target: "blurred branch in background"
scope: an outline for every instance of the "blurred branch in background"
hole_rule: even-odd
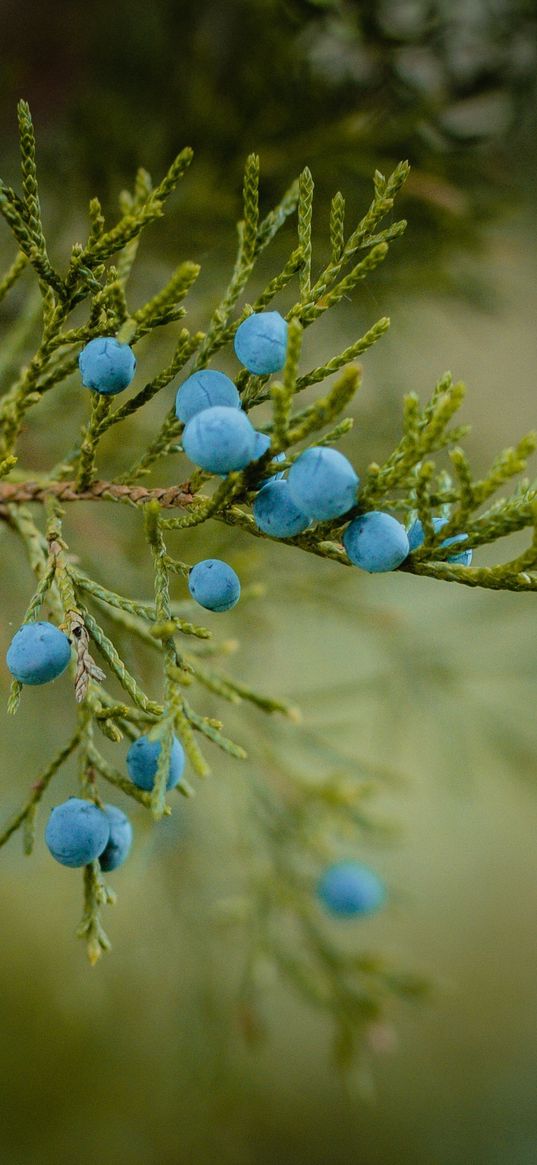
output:
[[[181,193],[184,228],[204,247],[214,247],[223,223],[235,214],[244,156],[253,148],[260,150],[269,200],[307,162],[315,170],[319,205],[326,204],[338,184],[352,191],[351,212],[363,200],[369,175],[376,166],[389,171],[402,156],[410,159],[413,174],[405,195],[413,225],[413,260],[410,266],[402,253],[397,264],[406,281],[469,293],[471,287],[450,270],[449,258],[454,246],[478,247],[484,224],[514,192],[513,155],[517,141],[532,150],[537,49],[535,8],[530,0],[474,0],[462,3],[438,0],[255,0],[158,1],[155,5],[118,0],[111,22],[108,4],[75,0],[69,7],[66,36],[64,16],[47,14],[39,4],[12,7],[3,29],[4,70],[0,71],[0,105],[4,144],[12,134],[7,117],[15,99],[27,96],[45,130],[41,141],[47,189],[52,175],[110,192],[144,159],[149,168],[161,169],[186,140],[194,147],[198,159],[197,182]]]

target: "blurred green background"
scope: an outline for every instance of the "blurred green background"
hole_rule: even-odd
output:
[[[245,708],[225,714],[228,731],[249,744],[246,764],[215,762],[215,775],[156,829],[135,809],[136,844],[130,862],[113,878],[120,902],[106,920],[114,950],[92,971],[73,935],[81,904],[80,878],[52,864],[41,840],[28,861],[15,837],[1,854],[2,950],[0,961],[0,1137],[8,1165],[91,1165],[178,1165],[218,1161],[228,1165],[322,1165],[532,1165],[537,1160],[536,1061],[535,648],[532,596],[482,593],[404,575],[370,578],[215,526],[186,539],[184,554],[226,555],[246,581],[265,583],[268,596],[227,614],[223,635],[241,639],[233,674],[301,705],[305,726],[296,730]],[[266,209],[306,163],[318,183],[315,222],[318,262],[324,254],[329,197],[340,185],[355,216],[368,204],[370,175],[408,155],[414,174],[400,207],[410,224],[383,271],[307,338],[307,362],[321,362],[385,313],[392,317],[391,333],[364,359],[365,381],[345,450],[359,469],[388,453],[398,434],[401,393],[415,388],[424,399],[446,367],[470,386],[463,417],[474,425],[466,445],[477,472],[535,423],[535,207],[535,29],[533,4],[508,0],[464,3],[244,0],[187,2],[45,5],[4,0],[0,79],[1,174],[16,184],[15,102],[27,97],[36,123],[45,210],[57,253],[84,233],[87,198],[99,192],[108,212],[139,164],[160,175],[176,149],[190,142],[197,156],[165,222],[149,229],[130,294],[140,303],[183,257],[205,265],[187,323],[201,328],[225,283],[232,257],[244,155],[260,151]],[[251,806],[251,778],[271,782],[276,756],[308,769],[384,766],[399,776],[380,783],[374,809],[399,827],[388,839],[358,836],[351,845],[387,879],[391,903],[383,914],[344,931],[344,940],[431,975],[439,985],[433,1004],[410,1010],[394,1004],[395,1043],[388,1036],[372,1050],[375,1096],[348,1100],[330,1060],[330,1024],[267,970],[262,1009],[268,1038],[251,1050],[241,1038],[236,1002],[248,940],[243,930],[219,925],[218,902],[249,889],[242,843]],[[64,688],[26,693],[17,719],[0,721],[3,818],[7,818],[67,731]],[[134,514],[88,505],[67,514],[67,535],[94,577],[140,596],[149,588]],[[39,470],[71,443],[83,414],[73,381],[37,411],[24,437],[26,464]],[[21,553],[0,525],[2,660],[32,584]],[[141,445],[162,413],[159,400],[129,430],[119,457]],[[143,653],[126,642],[123,647],[148,684],[153,674]],[[5,329],[20,310],[23,284],[0,318]],[[162,353],[142,343],[139,361],[151,371]],[[71,791],[73,771],[67,770],[47,804]],[[175,480],[176,466],[166,463],[158,480]],[[0,250],[8,262],[13,250],[4,230]],[[8,677],[2,664],[0,687],[7,697]]]

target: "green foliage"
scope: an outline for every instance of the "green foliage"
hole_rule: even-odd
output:
[[[20,460],[27,415],[75,371],[80,347],[98,335],[113,335],[132,345],[166,325],[174,329],[187,313],[183,304],[200,270],[196,263],[182,260],[161,291],[133,311],[126,289],[142,230],[163,215],[164,205],[191,162],[191,150],[183,149],[157,186],[140,170],[132,194],[122,193],[120,219],[108,227],[96,198],[90,205],[87,243],[74,245],[66,272],[60,273],[50,261],[40,212],[32,124],[27,104],[19,105],[23,196],[1,184],[0,209],[19,249],[0,286],[3,295],[32,267],[42,299],[41,335],[30,359],[5,386],[0,403],[0,520],[25,549],[36,584],[20,622],[48,611],[73,641],[72,673],[77,711],[76,729],[35,783],[25,803],[1,832],[1,844],[22,826],[25,851],[31,850],[38,805],[56,772],[76,750],[83,794],[100,803],[99,782],[111,784],[149,809],[156,821],[172,811],[166,800],[166,771],[174,734],[180,737],[194,775],[204,778],[210,772],[204,749],[206,740],[233,758],[245,759],[244,747],[224,734],[222,722],[197,711],[186,696],[190,687],[236,705],[247,700],[265,713],[297,718],[296,710],[282,699],[256,692],[213,663],[213,656],[228,654],[228,643],[213,643],[209,629],[189,620],[194,604],[170,599],[170,575],[188,576],[189,564],[170,554],[167,542],[181,531],[213,519],[265,538],[252,521],[251,504],[257,484],[271,471],[270,453],[216,485],[208,473],[189,469],[187,479],[175,487],[141,484],[139,480],[158,470],[164,457],[180,454],[182,428],[173,408],[164,413],[160,427],[132,464],[113,478],[103,475],[101,441],[173,382],[188,363],[190,372],[203,368],[231,343],[239,323],[297,284],[297,297],[288,310],[289,344],[281,381],[241,371],[237,381],[245,411],[270,401],[271,417],[262,428],[271,435],[272,455],[284,451],[286,460],[272,471],[291,465],[305,445],[335,443],[353,424],[345,412],[361,382],[361,368],[352,362],[382,337],[390,322],[382,316],[362,336],[315,368],[300,372],[303,332],[350,294],[384,258],[407,224],[389,220],[396,198],[408,175],[408,163],[400,163],[388,178],[376,171],[371,204],[358,224],[346,235],[343,196],[334,195],[329,222],[330,257],[315,274],[312,240],[313,179],[307,167],[269,214],[259,214],[259,160],[254,154],[247,159],[237,254],[231,278],[203,331],[180,326],[169,362],[124,404],[88,393],[88,416],[77,441],[48,472],[36,474]],[[405,397],[401,441],[382,465],[371,463],[364,475],[358,505],[344,520],[371,509],[387,508],[407,521],[420,516],[426,540],[399,569],[467,585],[510,590],[537,590],[536,490],[524,478],[509,495],[491,503],[494,494],[522,472],[537,442],[535,433],[498,457],[484,479],[475,480],[459,443],[467,427],[451,424],[465,393],[446,373],[423,408],[414,393]],[[331,826],[339,816],[360,826],[368,822],[363,789],[329,779],[317,789],[288,777],[292,795],[279,801],[267,790],[255,790],[275,879],[265,879],[257,927],[260,948],[310,997],[335,1014],[340,1064],[350,1062],[356,1022],[378,1016],[389,993],[412,995],[411,980],[374,957],[342,955],[324,932],[311,896],[311,883],[289,857],[293,848],[312,873],[334,850],[320,827],[312,841],[311,818]],[[69,551],[63,529],[64,508],[80,500],[122,502],[139,513],[154,581],[153,599],[139,599],[112,590],[88,574]],[[102,755],[98,736],[115,744],[142,731],[162,744],[153,792],[141,791]],[[465,567],[448,563],[440,541],[463,530],[469,535],[464,548],[484,545],[527,527],[533,533],[529,547],[501,565]],[[99,621],[103,612],[117,632],[125,631],[162,661],[162,689],[159,698],[146,692]],[[256,261],[296,211],[299,232],[283,265],[251,303],[241,301]],[[93,865],[85,870],[84,915],[80,930],[93,963],[109,945],[100,920],[101,907],[112,899]],[[339,517],[284,542],[300,550],[350,566],[340,539],[344,524]],[[305,963],[278,936],[280,910],[295,912],[308,953]],[[338,372],[332,386],[300,408],[294,398]],[[8,711],[17,712],[23,688],[13,681]],[[119,693],[111,691],[91,652],[96,651]],[[433,534],[433,515],[449,516],[441,535]],[[188,798],[195,790],[183,781],[177,791]],[[451,470],[432,459],[447,453]]]

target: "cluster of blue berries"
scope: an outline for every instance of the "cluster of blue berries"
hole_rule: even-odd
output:
[[[252,510],[258,530],[278,539],[291,538],[308,529],[312,522],[324,522],[349,514],[358,503],[359,477],[345,455],[330,447],[316,446],[300,454],[286,476],[280,471],[259,482]],[[179,388],[176,398],[176,416],[183,424],[182,449],[194,464],[207,472],[223,476],[245,468],[261,458],[270,448],[270,436],[256,430],[243,410],[235,382],[219,370],[203,369],[192,374]],[[394,570],[424,541],[424,530],[418,518],[407,531],[390,513],[373,510],[352,519],[341,537],[350,562],[371,574]],[[234,341],[236,355],[247,370],[257,375],[266,375],[283,369],[286,359],[288,324],[277,311],[251,313],[238,327]],[[79,356],[83,382],[96,391],[113,394],[131,382],[136,363],[130,347],[107,337],[92,340]],[[196,565],[190,575],[190,595],[207,609],[226,612],[238,601],[240,586],[238,578],[228,565],[212,558]],[[448,556],[447,562],[469,565],[473,553],[470,549]],[[468,536],[460,533],[444,541],[442,545],[463,542]],[[434,531],[440,530],[448,519],[434,518]],[[280,452],[274,460],[285,460],[285,454]]]
[[[93,801],[72,797],[51,811],[44,838],[52,855],[61,864],[72,867],[82,867],[98,858],[102,871],[109,872],[122,864],[129,853],[132,841],[132,827],[126,815],[113,805],[106,805],[101,809]],[[51,682],[65,671],[71,656],[70,640],[62,631],[49,622],[39,621],[23,625],[14,635],[8,650],[6,659],[11,675],[21,683],[33,686]],[[140,789],[149,791],[153,788],[161,746],[160,741],[152,741],[146,736],[140,736],[130,747],[127,756],[127,768],[132,781]],[[176,737],[172,745],[166,789],[174,788],[181,779],[185,763],[184,749]],[[229,606],[237,599],[228,599]]]
[[[290,538],[307,529],[312,522],[325,522],[349,514],[358,502],[359,478],[348,459],[332,447],[317,446],[300,453],[286,476],[280,471],[258,482],[252,515],[259,530],[278,539]],[[224,476],[254,463],[269,452],[270,436],[255,429],[243,410],[236,384],[220,370],[203,369],[194,373],[178,388],[175,413],[183,425],[183,450],[196,466],[210,473]],[[132,841],[132,828],[126,815],[112,805],[101,808],[92,801],[72,797],[51,812],[45,836],[51,854],[65,866],[82,866],[98,858],[103,871],[115,869],[127,857]],[[371,511],[351,519],[343,534],[342,542],[351,562],[369,572],[394,570],[425,541],[422,523],[417,518],[407,531],[390,513]],[[52,681],[66,670],[71,657],[70,639],[53,624],[41,621],[25,624],[15,633],[7,653],[7,665],[13,677],[24,685],[39,685]],[[237,328],[234,343],[236,355],[246,369],[258,376],[282,370],[286,359],[288,324],[277,311],[252,313]],[[331,913],[344,916],[367,913],[379,908],[384,898],[384,886],[373,872],[351,861],[330,866],[318,884],[318,898]],[[104,395],[115,395],[131,384],[137,364],[131,347],[110,336],[91,340],[80,353],[79,364],[84,386]],[[189,572],[188,585],[192,599],[208,610],[222,613],[234,607],[240,598],[240,582],[234,570],[222,560],[208,559],[198,562]],[[142,735],[129,748],[126,765],[133,784],[147,792],[153,788],[162,744]],[[174,737],[165,788],[174,788],[181,780],[186,757],[181,743]],[[449,556],[448,561],[468,566],[473,551],[466,549]],[[441,545],[459,544],[468,538],[466,533],[447,538]],[[434,532],[442,530],[447,518],[433,518]],[[279,453],[274,461],[285,460],[285,453]]]
[[[67,801],[52,809],[45,831],[45,840],[51,854],[60,864],[74,868],[81,867],[98,859],[102,871],[109,872],[121,866],[130,852],[133,833],[131,824],[127,816],[114,805],[106,805],[101,808],[92,801],[71,796]],[[162,743],[150,740],[146,735],[140,737],[130,746],[127,756],[127,768],[133,784],[146,792],[153,789]],[[172,746],[166,783],[166,789],[174,788],[181,780],[185,762],[184,750],[178,739],[174,738]]]
[[[62,865],[73,868],[80,868],[98,859],[101,869],[108,873],[122,865],[129,853],[132,841],[132,827],[126,815],[114,805],[105,805],[102,809],[91,801],[71,796],[67,801],[52,809],[45,831],[45,840],[51,854]]]

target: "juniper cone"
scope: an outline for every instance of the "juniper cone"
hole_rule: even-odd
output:
[[[119,343],[115,337],[95,337],[83,348],[79,356],[79,366],[83,384],[95,391],[107,395],[115,395],[125,389],[132,381],[136,367],[136,359],[129,345]]]
[[[150,740],[145,734],[131,744],[127,756],[127,767],[130,778],[137,787],[146,790],[153,789],[158,768],[159,758],[162,752],[162,743],[158,740]],[[166,762],[166,789],[172,789],[180,782],[185,763],[185,752],[180,742],[175,736],[171,744],[171,749]]]
[[[197,563],[190,572],[188,582],[189,590],[193,599],[206,609],[218,612],[224,612],[234,607],[240,599],[240,581],[235,571],[226,563],[217,559],[208,559]]]
[[[109,837],[105,847],[99,856],[99,864],[102,871],[111,872],[123,864],[130,852],[133,834],[132,827],[127,815],[114,805],[105,805],[104,810],[109,826]]]
[[[6,658],[7,665],[12,676],[21,683],[32,686],[50,682],[63,673],[68,666],[71,656],[71,645],[67,636],[51,623],[43,621],[26,622],[17,632],[10,643]]]
[[[235,384],[228,376],[218,370],[204,369],[193,374],[185,380],[178,390],[176,397],[176,416],[184,424],[204,409],[216,406],[240,407],[240,397]]]
[[[285,363],[288,328],[287,322],[277,311],[255,313],[247,317],[239,326],[235,335],[234,344],[236,355],[243,365],[251,372],[257,375],[274,373],[282,369]]]
[[[102,854],[110,838],[110,822],[105,812],[92,802],[75,797],[71,797],[64,803],[52,809],[45,832],[45,840],[51,854],[60,864],[73,868],[82,867],[93,861]]]

